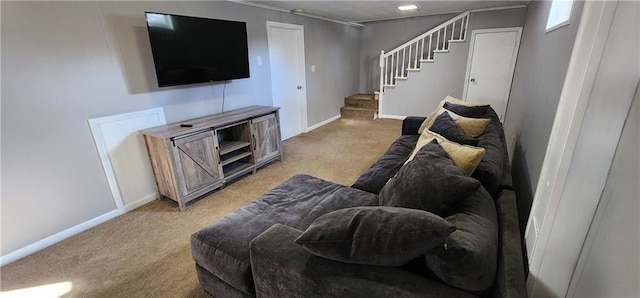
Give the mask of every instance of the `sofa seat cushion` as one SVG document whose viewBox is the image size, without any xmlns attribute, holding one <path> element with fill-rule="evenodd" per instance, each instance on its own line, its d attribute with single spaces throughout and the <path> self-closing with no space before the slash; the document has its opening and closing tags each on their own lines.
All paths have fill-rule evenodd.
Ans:
<svg viewBox="0 0 640 298">
<path fill-rule="evenodd" d="M 419 137 L 419 135 L 405 135 L 399 137 L 379 159 L 366 171 L 356 180 L 352 187 L 375 194 L 378 194 L 390 178 L 394 176 L 407 160 L 408 157 L 415 147 Z"/>
<path fill-rule="evenodd" d="M 296 175 L 263 195 L 251 203 L 211 225 L 191 235 L 191 248 L 193 258 L 198 265 L 239 291 L 255 296 L 254 284 L 250 264 L 249 244 L 252 240 L 277 222 L 297 229 L 304 230 L 318 217 L 329 212 L 349 207 L 377 205 L 378 199 L 376 195 L 306 175 Z"/>
</svg>

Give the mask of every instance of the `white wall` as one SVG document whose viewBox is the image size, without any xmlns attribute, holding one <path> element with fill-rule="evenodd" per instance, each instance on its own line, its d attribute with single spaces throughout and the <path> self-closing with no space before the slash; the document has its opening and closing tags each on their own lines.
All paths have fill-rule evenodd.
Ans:
<svg viewBox="0 0 640 298">
<path fill-rule="evenodd" d="M 526 284 L 531 297 L 565 297 L 581 253 L 585 248 L 584 244 L 606 184 L 618 142 L 640 79 L 640 24 L 637 17 L 640 12 L 640 3 L 627 1 L 585 2 L 582 18 L 554 122 L 525 236 L 530 258 L 530 273 Z M 633 218 L 623 218 L 621 223 L 635 225 Z M 624 271 L 624 267 L 615 269 Z M 534 224 L 536 217 L 538 225 Z"/>
<path fill-rule="evenodd" d="M 640 158 L 640 83 L 636 91 L 636 95 L 621 135 L 612 165 L 611 170 L 586 242 L 581 252 L 580 261 L 573 275 L 572 285 L 568 297 L 640 297 L 640 234 L 637 229 L 640 225 Z"/>
<path fill-rule="evenodd" d="M 272 105 L 266 27 L 266 20 L 305 25 L 306 64 L 316 64 L 318 71 L 307 74 L 308 121 L 310 126 L 337 115 L 344 96 L 357 92 L 359 28 L 227 2 L 203 1 L 185 2 L 94 2 L 11 2 L 1 1 L 2 66 L 1 147 L 2 169 L 1 252 L 3 256 L 50 236 L 112 211 L 116 208 L 86 121 L 90 118 L 163 106 L 168 122 L 219 112 L 222 101 L 222 83 L 194 85 L 161 89 L 157 87 L 143 11 L 151 11 L 243 21 L 247 24 L 251 78 L 231 81 L 226 86 L 225 110 L 252 105 Z M 257 56 L 261 56 L 263 64 L 257 65 Z"/>
</svg>

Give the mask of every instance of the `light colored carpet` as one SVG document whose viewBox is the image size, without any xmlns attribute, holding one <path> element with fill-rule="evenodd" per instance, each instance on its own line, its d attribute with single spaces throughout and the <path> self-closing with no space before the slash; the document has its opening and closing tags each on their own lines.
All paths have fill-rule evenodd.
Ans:
<svg viewBox="0 0 640 298">
<path fill-rule="evenodd" d="M 388 119 L 368 120 L 339 119 L 311 132 L 284 141 L 285 162 L 275 162 L 261 169 L 255 174 L 246 176 L 209 195 L 190 204 L 185 212 L 179 212 L 176 202 L 166 199 L 149 203 L 137 209 L 63 241 L 0 269 L 1 279 L 0 288 L 5 296 L 15 290 L 60 283 L 70 283 L 72 290 L 63 297 L 210 297 L 207 293 L 199 287 L 190 250 L 189 238 L 191 234 L 245 205 L 270 189 L 296 174 L 307 174 L 348 186 L 387 150 L 389 145 L 400 135 L 401 121 Z"/>
</svg>

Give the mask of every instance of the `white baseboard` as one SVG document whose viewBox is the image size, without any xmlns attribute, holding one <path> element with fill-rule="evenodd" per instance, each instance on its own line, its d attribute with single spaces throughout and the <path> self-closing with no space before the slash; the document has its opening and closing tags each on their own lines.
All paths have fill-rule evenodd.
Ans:
<svg viewBox="0 0 640 298">
<path fill-rule="evenodd" d="M 341 115 L 339 114 L 337 115 L 332 117 L 326 120 L 314 125 L 307 128 L 305 132 L 309 132 L 313 130 L 323 126 L 340 118 L 341 118 Z"/>
<path fill-rule="evenodd" d="M 408 116 L 392 115 L 384 114 L 380 114 L 379 117 L 380 118 L 395 119 L 399 120 L 403 120 Z"/>
<path fill-rule="evenodd" d="M 57 243 L 66 239 L 89 229 L 107 221 L 137 208 L 156 199 L 158 195 L 157 193 L 152 193 L 137 201 L 106 213 L 65 230 L 31 244 L 0 257 L 0 266 L 4 266 Z"/>
</svg>

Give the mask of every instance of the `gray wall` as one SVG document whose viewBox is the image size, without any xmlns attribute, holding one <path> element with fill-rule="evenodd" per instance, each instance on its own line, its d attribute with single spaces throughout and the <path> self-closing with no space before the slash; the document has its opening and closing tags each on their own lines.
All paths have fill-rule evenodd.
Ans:
<svg viewBox="0 0 640 298">
<path fill-rule="evenodd" d="M 521 232 L 524 232 L 533 198 L 533 191 L 536 187 L 563 85 L 567 70 L 584 3 L 580 1 L 574 2 L 570 24 L 545 34 L 545 27 L 551 1 L 531 1 L 528 7 L 522 38 L 504 124 L 510 156 L 512 160 L 512 172 L 518 199 Z"/>
<path fill-rule="evenodd" d="M 411 73 L 407 81 L 400 81 L 396 87 L 387 89 L 384 98 L 382 109 L 384 114 L 401 116 L 427 114 L 447 95 L 462 97 L 471 34 L 472 30 L 481 29 L 523 26 L 526 8 L 471 13 L 466 41 L 462 43 L 452 43 L 448 53 L 437 53 L 433 63 L 422 63 L 421 72 Z M 455 16 L 457 14 L 430 16 L 408 19 L 369 23 L 363 28 L 361 42 L 361 67 L 360 92 L 371 92 L 379 89 L 379 58 L 380 50 L 388 51 L 442 23 Z"/>
<path fill-rule="evenodd" d="M 640 278 L 640 235 L 637 230 L 640 225 L 639 211 L 640 207 L 640 153 L 640 89 L 636 89 L 636 95 L 624 127 L 594 221 L 581 256 L 583 260 L 574 275 L 577 280 L 575 293 L 569 296 L 580 297 L 640 297 L 640 288 L 637 283 Z"/>
<path fill-rule="evenodd" d="M 2 205 L 1 216 L 2 234 L 1 255 L 6 254 L 113 210 L 115 206 L 87 122 L 89 118 L 122 113 L 163 106 L 168 122 L 219 112 L 222 101 L 222 84 L 218 83 L 158 89 L 156 84 L 151 54 L 143 14 L 144 10 L 243 21 L 247 22 L 251 78 L 229 81 L 225 93 L 225 110 L 256 104 L 272 105 L 266 26 L 266 20 L 304 25 L 307 71 L 312 64 L 318 65 L 315 73 L 307 72 L 308 121 L 310 126 L 337 115 L 344 96 L 354 93 L 358 90 L 359 29 L 309 18 L 226 2 L 2 2 L 1 6 L 2 64 L 1 98 Z M 257 65 L 257 56 L 262 56 L 263 65 Z"/>
</svg>

